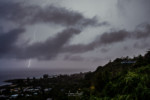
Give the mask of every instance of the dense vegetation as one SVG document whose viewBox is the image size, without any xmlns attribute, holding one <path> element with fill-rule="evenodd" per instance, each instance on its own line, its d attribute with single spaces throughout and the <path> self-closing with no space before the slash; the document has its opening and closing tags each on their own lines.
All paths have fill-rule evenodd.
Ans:
<svg viewBox="0 0 150 100">
<path fill-rule="evenodd" d="M 112 63 L 111 61 L 103 67 L 99 66 L 95 72 L 91 73 L 89 73 L 91 87 L 93 87 L 90 95 L 91 99 L 92 100 L 149 100 L 150 98 L 150 51 L 149 51 L 143 56 L 139 55 L 138 57 L 130 58 L 127 57 L 123 58 L 119 58 L 115 59 Z"/>
<path fill-rule="evenodd" d="M 138 57 L 130 58 L 128 57 L 118 58 L 113 61 L 111 61 L 107 64 L 103 66 L 99 66 L 94 72 L 83 73 L 70 75 L 60 75 L 56 77 L 53 77 L 49 78 L 48 75 L 44 75 L 43 78 L 39 79 L 34 78 L 32 79 L 27 78 L 26 80 L 21 80 L 13 81 L 13 84 L 17 84 L 18 85 L 13 88 L 21 88 L 22 91 L 24 87 L 28 87 L 33 88 L 40 87 L 40 90 L 37 95 L 33 95 L 29 97 L 24 97 L 28 93 L 21 92 L 25 95 L 18 95 L 20 96 L 15 99 L 22 100 L 46 100 L 46 98 L 52 98 L 52 100 L 150 100 L 150 51 L 148 51 L 144 56 L 140 55 Z M 70 92 L 74 93 L 78 92 L 77 91 L 83 95 L 78 95 L 68 96 L 68 92 Z M 43 90 L 48 88 L 51 88 L 51 90 L 47 92 Z M 7 86 L 7 90 L 11 89 Z M 8 95 L 13 94 L 7 92 Z"/>
</svg>

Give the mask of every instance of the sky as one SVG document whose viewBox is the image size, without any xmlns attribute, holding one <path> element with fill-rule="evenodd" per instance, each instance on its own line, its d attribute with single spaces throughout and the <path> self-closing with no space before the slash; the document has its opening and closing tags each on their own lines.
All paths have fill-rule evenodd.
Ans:
<svg viewBox="0 0 150 100">
<path fill-rule="evenodd" d="M 66 69 L 82 71 L 91 71 L 95 70 L 99 66 L 104 65 L 110 61 L 115 59 L 118 57 L 125 57 L 127 56 L 132 57 L 145 54 L 150 46 L 150 7 L 150 0 L 1 0 L 0 3 L 0 70 L 37 69 L 56 70 Z"/>
</svg>

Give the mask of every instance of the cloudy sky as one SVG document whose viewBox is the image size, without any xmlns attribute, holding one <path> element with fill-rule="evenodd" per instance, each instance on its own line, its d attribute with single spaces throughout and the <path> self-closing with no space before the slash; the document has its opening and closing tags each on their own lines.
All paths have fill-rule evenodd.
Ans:
<svg viewBox="0 0 150 100">
<path fill-rule="evenodd" d="M 0 70 L 4 70 L 29 69 L 59 69 L 69 69 L 83 71 L 95 70 L 97 66 L 106 64 L 109 60 L 113 60 L 117 57 L 123 57 L 127 56 L 132 57 L 136 56 L 140 54 L 144 54 L 149 48 L 150 44 L 150 6 L 150 0 L 1 0 L 0 3 Z"/>
</svg>

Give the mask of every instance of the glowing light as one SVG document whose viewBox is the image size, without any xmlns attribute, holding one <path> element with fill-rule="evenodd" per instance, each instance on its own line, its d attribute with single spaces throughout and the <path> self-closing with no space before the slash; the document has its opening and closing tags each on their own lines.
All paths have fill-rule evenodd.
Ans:
<svg viewBox="0 0 150 100">
<path fill-rule="evenodd" d="M 31 65 L 31 61 L 33 60 L 29 59 L 28 63 L 28 67 L 29 69 Z"/>
</svg>

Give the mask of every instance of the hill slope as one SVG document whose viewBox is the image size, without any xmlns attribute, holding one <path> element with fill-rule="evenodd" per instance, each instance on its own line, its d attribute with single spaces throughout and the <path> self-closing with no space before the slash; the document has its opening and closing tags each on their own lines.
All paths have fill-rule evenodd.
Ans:
<svg viewBox="0 0 150 100">
<path fill-rule="evenodd" d="M 150 98 L 150 51 L 149 51 L 143 56 L 139 55 L 138 57 L 130 58 L 127 57 L 123 58 L 118 58 L 112 62 L 110 62 L 104 66 L 99 66 L 96 71 L 86 74 L 87 78 L 89 78 L 90 75 L 90 79 L 89 85 L 91 85 L 90 95 L 91 100 L 149 100 Z"/>
</svg>

